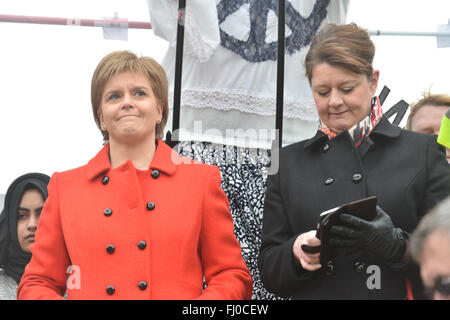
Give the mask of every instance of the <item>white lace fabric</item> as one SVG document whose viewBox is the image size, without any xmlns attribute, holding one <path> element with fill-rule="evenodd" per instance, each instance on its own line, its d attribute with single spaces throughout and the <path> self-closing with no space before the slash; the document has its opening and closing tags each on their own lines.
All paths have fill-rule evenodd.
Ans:
<svg viewBox="0 0 450 320">
<path fill-rule="evenodd" d="M 227 129 L 274 129 L 275 125 L 274 117 L 276 108 L 277 62 L 273 60 L 258 62 L 249 62 L 238 54 L 220 44 L 220 28 L 216 4 L 234 0 L 189 0 L 186 5 L 184 50 L 181 101 L 181 126 L 186 134 L 182 140 L 203 138 L 210 142 L 227 144 L 222 135 L 212 133 L 200 135 L 194 131 L 194 124 L 197 119 L 211 124 L 204 127 L 215 128 L 222 133 Z M 303 62 L 309 47 L 304 47 L 290 55 L 285 55 L 284 104 L 283 145 L 308 138 L 316 131 L 311 132 L 311 126 L 318 126 L 318 117 Z M 177 22 L 178 0 L 148 0 L 151 19 L 155 34 L 169 41 L 170 45 L 162 63 L 169 80 L 169 103 L 172 108 L 175 67 L 175 47 Z M 345 19 L 349 0 L 337 1 L 332 0 L 326 9 L 327 13 L 322 23 L 345 23 Z M 231 19 L 223 22 L 226 32 L 232 33 L 236 39 L 247 34 L 242 29 L 248 18 L 244 14 L 249 8 L 243 6 L 233 19 L 246 20 L 241 23 L 230 23 Z M 289 0 L 295 9 L 305 17 L 311 12 L 316 0 Z M 269 15 L 267 33 L 276 33 L 274 15 Z M 274 38 L 274 34 L 266 34 L 266 41 Z M 267 140 L 263 145 L 270 145 L 271 141 Z M 261 144 L 259 140 L 253 147 Z"/>
<path fill-rule="evenodd" d="M 181 105 L 193 108 L 214 108 L 221 111 L 237 110 L 262 116 L 274 116 L 276 109 L 276 97 L 258 97 L 254 95 L 238 93 L 224 89 L 217 88 L 213 91 L 208 88 L 191 88 L 184 90 L 181 99 Z M 293 100 L 284 100 L 284 116 L 292 119 L 297 118 L 309 121 L 318 121 L 317 110 L 313 101 L 306 102 Z M 169 105 L 173 106 L 173 91 L 169 91 Z"/>
</svg>

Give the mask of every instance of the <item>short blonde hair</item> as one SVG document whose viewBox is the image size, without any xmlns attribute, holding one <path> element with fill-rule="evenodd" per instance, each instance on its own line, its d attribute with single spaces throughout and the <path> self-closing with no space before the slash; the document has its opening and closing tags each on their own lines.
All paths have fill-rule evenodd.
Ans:
<svg viewBox="0 0 450 320">
<path fill-rule="evenodd" d="M 141 73 L 147 77 L 151 85 L 153 93 L 162 107 L 162 118 L 160 123 L 155 126 L 155 134 L 156 138 L 162 138 L 168 117 L 168 82 L 166 73 L 160 64 L 152 58 L 148 57 L 137 57 L 134 53 L 127 51 L 116 51 L 109 54 L 102 59 L 98 65 L 92 77 L 91 86 L 91 101 L 94 118 L 98 128 L 101 130 L 105 144 L 109 141 L 109 136 L 108 132 L 101 129 L 99 113 L 103 92 L 107 83 L 111 77 L 120 73 L 130 71 L 128 72 Z"/>
</svg>

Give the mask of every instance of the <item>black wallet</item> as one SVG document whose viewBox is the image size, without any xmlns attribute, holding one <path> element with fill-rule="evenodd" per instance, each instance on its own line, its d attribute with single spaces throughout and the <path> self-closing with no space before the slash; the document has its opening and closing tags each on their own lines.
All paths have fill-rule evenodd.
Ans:
<svg viewBox="0 0 450 320">
<path fill-rule="evenodd" d="M 316 237 L 321 240 L 320 253 L 320 263 L 324 266 L 339 254 L 334 249 L 327 245 L 329 238 L 331 237 L 330 232 L 331 227 L 338 221 L 340 215 L 343 213 L 349 214 L 360 218 L 369 221 L 373 220 L 376 215 L 377 198 L 373 196 L 342 205 L 338 207 L 325 211 L 320 214 L 316 233 Z"/>
</svg>

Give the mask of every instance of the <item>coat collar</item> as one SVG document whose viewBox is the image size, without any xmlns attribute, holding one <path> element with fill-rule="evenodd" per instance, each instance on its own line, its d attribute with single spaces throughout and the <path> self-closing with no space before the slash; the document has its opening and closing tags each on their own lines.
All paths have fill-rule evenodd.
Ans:
<svg viewBox="0 0 450 320">
<path fill-rule="evenodd" d="M 383 115 L 379 122 L 374 129 L 372 133 L 372 134 L 384 136 L 390 138 L 396 138 L 400 136 L 401 132 L 401 128 L 395 125 L 391 124 L 387 117 Z"/>
<path fill-rule="evenodd" d="M 388 119 L 383 115 L 379 122 L 374 129 L 371 135 L 379 135 L 384 136 L 390 138 L 395 138 L 401 135 L 401 128 L 390 123 Z M 324 141 L 328 141 L 328 136 L 321 131 L 317 131 L 316 135 L 310 139 L 305 142 L 304 148 L 307 149 L 314 145 L 318 144 L 322 145 Z"/>
<path fill-rule="evenodd" d="M 158 170 L 167 174 L 172 175 L 175 171 L 179 162 L 180 157 L 176 151 L 171 148 L 165 143 L 160 139 L 158 139 L 156 151 L 149 168 Z M 109 144 L 106 144 L 97 154 L 96 156 L 89 161 L 87 165 L 87 169 L 86 174 L 89 181 L 111 170 L 111 166 L 109 158 Z"/>
<path fill-rule="evenodd" d="M 329 139 L 327 135 L 321 131 L 318 130 L 315 135 L 315 136 L 305 142 L 304 147 L 306 149 L 307 149 L 314 145 L 318 144 L 322 145 L 321 144 Z"/>
</svg>

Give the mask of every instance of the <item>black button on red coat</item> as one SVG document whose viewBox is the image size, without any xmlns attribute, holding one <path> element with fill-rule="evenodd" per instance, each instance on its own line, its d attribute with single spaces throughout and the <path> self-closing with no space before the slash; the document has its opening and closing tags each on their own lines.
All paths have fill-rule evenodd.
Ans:
<svg viewBox="0 0 450 320">
<path fill-rule="evenodd" d="M 108 176 L 104 176 L 102 179 L 102 184 L 104 185 L 108 184 L 109 180 L 109 177 Z"/>
<path fill-rule="evenodd" d="M 113 295 L 115 293 L 115 289 L 114 286 L 111 285 L 107 287 L 106 290 L 107 294 L 109 295 Z"/>
<path fill-rule="evenodd" d="M 155 170 L 152 170 L 151 174 L 152 178 L 156 179 L 160 176 L 160 172 L 158 170 L 154 169 Z"/>
<path fill-rule="evenodd" d="M 108 245 L 107 245 L 106 249 L 107 253 L 111 254 L 114 253 L 115 249 L 115 246 L 111 244 L 110 244 Z"/>
<path fill-rule="evenodd" d="M 145 281 L 141 281 L 138 286 L 140 290 L 145 290 L 147 287 L 147 282 Z"/>
<path fill-rule="evenodd" d="M 137 245 L 140 250 L 144 250 L 146 247 L 146 242 L 144 241 L 139 241 L 138 245 Z"/>
<path fill-rule="evenodd" d="M 147 203 L 147 209 L 151 211 L 152 210 L 155 208 L 155 203 L 150 201 L 150 202 Z"/>
</svg>

